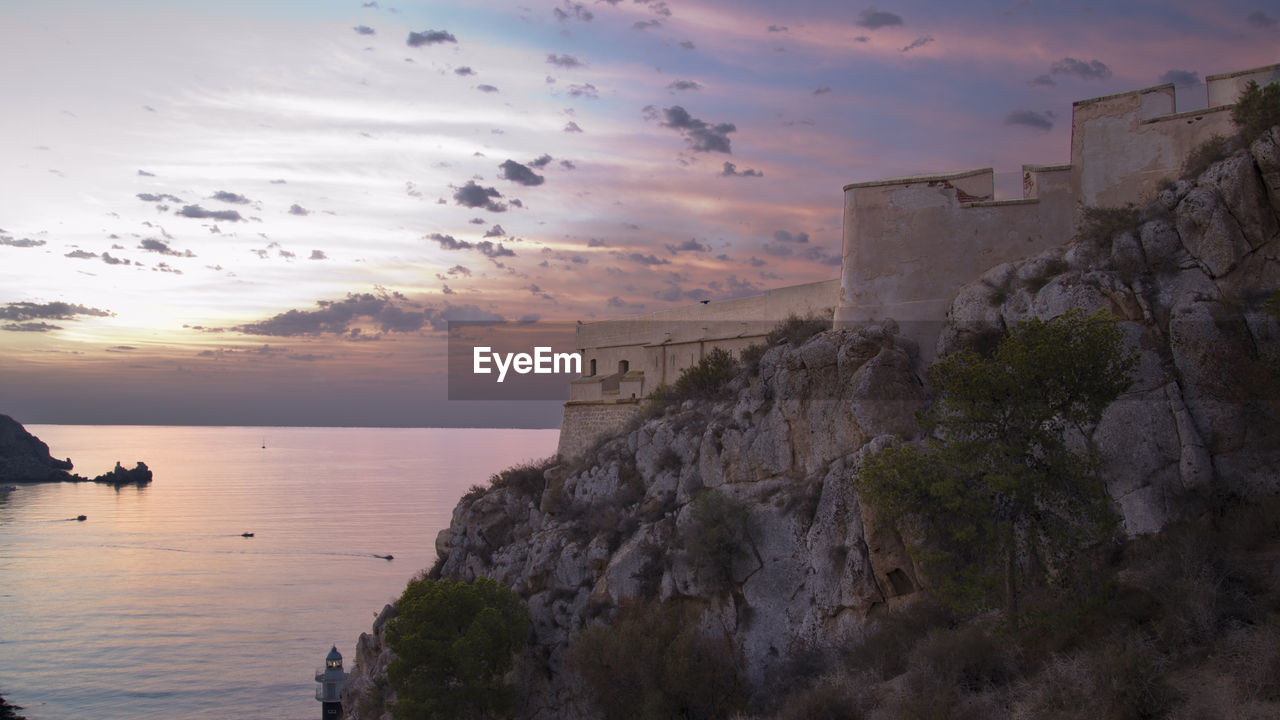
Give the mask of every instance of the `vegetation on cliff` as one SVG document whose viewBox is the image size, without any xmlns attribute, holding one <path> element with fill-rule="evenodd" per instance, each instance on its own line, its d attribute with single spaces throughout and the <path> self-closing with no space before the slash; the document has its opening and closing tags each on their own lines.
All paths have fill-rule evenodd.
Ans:
<svg viewBox="0 0 1280 720">
<path fill-rule="evenodd" d="M 467 583 L 423 578 L 410 582 L 397 603 L 397 613 L 388 626 L 387 636 L 396 658 L 389 668 L 388 677 L 397 697 L 393 710 L 397 720 L 474 720 L 508 716 L 512 709 L 516 689 L 503 679 L 513 666 L 515 655 L 526 644 L 528 633 L 528 613 L 518 595 L 486 577 Z"/>
<path fill-rule="evenodd" d="M 513 668 L 520 718 L 676 717 L 829 718 L 1268 718 L 1280 715 L 1280 499 L 1280 391 L 1267 363 L 1280 349 L 1280 326 L 1271 309 L 1280 279 L 1280 129 L 1274 129 L 1190 179 L 1167 184 L 1150 206 L 1101 216 L 1070 245 L 993 268 L 957 293 L 939 342 L 940 368 L 924 374 L 914 345 L 890 321 L 769 344 L 706 385 L 709 400 L 669 402 L 572 463 L 527 468 L 465 496 L 438 542 L 434 577 L 458 581 L 487 576 L 518 594 L 530 610 L 530 641 Z M 1012 552 L 1020 577 L 1016 627 L 998 598 L 967 606 L 940 602 L 951 567 L 906 549 L 916 544 L 964 557 L 960 545 L 931 543 L 914 494 L 903 492 L 902 515 L 874 513 L 875 491 L 857 492 L 857 478 L 893 453 L 888 447 L 917 447 L 892 473 L 912 475 L 911 461 L 929 465 L 961 507 L 948 533 L 986 539 L 977 555 L 990 588 Z M 1092 367 L 1062 387 L 1084 387 L 1083 403 L 1058 403 L 1050 370 Z M 362 667 L 392 654 L 362 637 Z M 1124 534 L 1080 532 L 1105 527 L 1104 507 L 1115 513 Z M 1015 352 L 1022 327 L 1037 328 L 1031 350 Z M 924 503 L 950 512 L 946 491 Z M 376 689 L 378 679 L 358 677 L 355 686 Z M 1093 315 L 1105 308 L 1117 325 Z"/>
<path fill-rule="evenodd" d="M 1075 308 L 1050 321 L 1029 320 L 1012 328 L 988 358 L 966 349 L 942 358 L 928 370 L 937 398 L 921 418 L 921 425 L 935 434 L 926 447 L 895 443 L 868 457 L 854 481 L 860 493 L 890 524 L 919 523 L 924 535 L 912 550 L 930 571 L 934 587 L 955 603 L 978 609 L 997 592 L 996 579 L 1003 581 L 1003 605 L 1009 621 L 1017 623 L 1020 586 L 1053 570 L 1065 581 L 1075 553 L 1101 539 L 1114 525 L 1114 514 L 1091 455 L 1071 448 L 1068 439 L 1084 437 L 1084 429 L 1097 423 L 1102 413 L 1130 384 L 1137 356 L 1125 348 L 1122 334 L 1114 318 L 1102 312 L 1087 316 Z"/>
</svg>

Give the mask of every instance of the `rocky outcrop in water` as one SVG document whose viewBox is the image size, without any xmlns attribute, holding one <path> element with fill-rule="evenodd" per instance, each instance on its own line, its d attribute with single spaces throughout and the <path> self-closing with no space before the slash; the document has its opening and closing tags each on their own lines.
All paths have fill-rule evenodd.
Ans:
<svg viewBox="0 0 1280 720">
<path fill-rule="evenodd" d="M 74 467 L 71 459 L 59 460 L 51 456 L 47 445 L 29 432 L 19 423 L 8 416 L 0 414 L 0 483 L 11 482 L 84 482 L 90 479 L 68 472 Z M 152 473 L 143 462 L 138 462 L 134 469 L 125 469 L 118 464 L 112 471 L 93 478 L 93 482 L 122 486 L 128 484 L 142 485 L 152 481 Z"/>
<path fill-rule="evenodd" d="M 435 576 L 463 580 L 489 576 L 515 589 L 528 603 L 534 630 L 518 671 L 524 718 L 589 717 L 577 679 L 566 669 L 566 651 L 579 631 L 633 599 L 679 600 L 696 608 L 702 633 L 730 641 L 750 686 L 759 692 L 859 641 L 881 610 L 907 600 L 923 585 L 895 528 L 878 527 L 849 481 L 866 455 L 894 437 L 918 435 L 913 416 L 929 399 L 918 352 L 889 325 L 822 333 L 799 346 L 775 346 L 732 381 L 722 400 L 676 407 L 603 444 L 574 466 L 552 467 L 542 483 L 513 483 L 470 494 L 454 509 L 452 525 L 437 538 Z M 941 352 L 983 344 L 1023 318 L 1052 318 L 1071 308 L 1111 310 L 1142 359 L 1132 388 L 1075 441 L 1098 451 L 1105 480 L 1131 536 L 1155 531 L 1172 521 L 1200 513 L 1211 495 L 1262 496 L 1280 490 L 1280 385 L 1266 359 L 1280 350 L 1280 328 L 1262 304 L 1280 284 L 1280 128 L 1191 181 L 1169 188 L 1127 226 L 1085 232 L 1072 245 L 992 269 L 958 294 L 938 346 Z M 726 568 L 711 567 L 695 546 L 698 498 L 708 490 L 744 509 L 749 517 L 740 551 Z M 389 608 L 372 634 L 364 634 L 343 705 L 356 720 L 385 717 L 385 668 L 390 658 L 381 633 Z"/>
</svg>

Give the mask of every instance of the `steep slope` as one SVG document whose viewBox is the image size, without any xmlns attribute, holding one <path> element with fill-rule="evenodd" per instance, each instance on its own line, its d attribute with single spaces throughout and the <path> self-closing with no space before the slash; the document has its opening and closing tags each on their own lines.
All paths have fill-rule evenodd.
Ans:
<svg viewBox="0 0 1280 720">
<path fill-rule="evenodd" d="M 633 599 L 677 600 L 694 609 L 702 634 L 729 641 L 751 691 L 766 691 L 801 666 L 822 667 L 844 647 L 859 643 L 880 611 L 914 595 L 922 583 L 893 528 L 878 528 L 850 486 L 862 458 L 894 436 L 914 436 L 914 414 L 928 399 L 918 352 L 887 325 L 821 333 L 798 346 L 780 345 L 765 352 L 756 370 L 743 369 L 718 401 L 682 404 L 603 444 L 575 467 L 551 467 L 540 482 L 509 483 L 465 496 L 437 541 L 435 576 L 465 580 L 486 575 L 514 588 L 529 604 L 534 634 L 518 671 L 525 718 L 590 717 L 579 682 L 566 668 L 566 650 L 580 630 Z M 1274 495 L 1280 470 L 1280 393 L 1262 358 L 1280 350 L 1280 329 L 1261 305 L 1280 284 L 1280 128 L 1210 168 L 1194 182 L 1177 183 L 1142 212 L 1099 214 L 1118 223 L 1089 222 L 1071 246 L 993 269 L 958 293 L 939 350 L 982 344 L 1022 318 L 1053 318 L 1069 308 L 1107 308 L 1120 318 L 1142 361 L 1133 387 L 1080 442 L 1098 449 L 1105 478 L 1130 534 L 1152 533 L 1173 520 L 1198 514 L 1212 495 Z M 386 701 L 384 629 L 391 607 L 359 641 L 355 671 L 344 696 L 351 718 L 383 717 Z M 699 505 L 708 497 L 746 510 L 738 549 L 719 567 L 698 548 Z"/>
</svg>

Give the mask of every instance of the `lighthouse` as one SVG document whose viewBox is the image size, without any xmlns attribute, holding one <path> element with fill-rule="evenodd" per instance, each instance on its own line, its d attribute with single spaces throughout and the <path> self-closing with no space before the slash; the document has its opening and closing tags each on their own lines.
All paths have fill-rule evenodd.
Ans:
<svg viewBox="0 0 1280 720">
<path fill-rule="evenodd" d="M 316 690 L 315 699 L 322 702 L 322 720 L 339 720 L 342 716 L 342 708 L 340 700 L 340 693 L 345 682 L 347 675 L 343 669 L 341 653 L 333 646 L 326 657 L 324 668 L 316 671 L 315 680 L 321 685 Z"/>
</svg>

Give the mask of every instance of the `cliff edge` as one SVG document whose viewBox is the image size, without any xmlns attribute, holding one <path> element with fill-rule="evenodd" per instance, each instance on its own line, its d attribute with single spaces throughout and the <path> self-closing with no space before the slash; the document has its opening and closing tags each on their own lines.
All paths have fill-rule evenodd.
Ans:
<svg viewBox="0 0 1280 720">
<path fill-rule="evenodd" d="M 739 663 L 748 694 L 766 695 L 800 676 L 818 674 L 843 652 L 864 642 L 886 610 L 911 601 L 925 584 L 895 528 L 877 526 L 874 514 L 861 504 L 851 481 L 865 456 L 896 437 L 920 437 L 914 416 L 930 399 L 917 349 L 890 323 L 821 333 L 802 343 L 776 345 L 739 372 L 716 399 L 672 406 L 599 445 L 574 467 L 554 466 L 532 480 L 499 483 L 463 497 L 436 543 L 435 577 L 464 580 L 488 576 L 514 589 L 527 601 L 534 630 L 516 670 L 523 718 L 592 717 L 580 679 L 567 669 L 568 648 L 583 629 L 610 618 L 631 602 L 676 601 L 691 612 L 700 635 L 725 643 Z M 1192 179 L 1166 185 L 1148 207 L 1091 213 L 1071 244 L 1020 262 L 999 265 L 959 291 L 940 336 L 939 353 L 984 345 L 1022 319 L 1051 319 L 1071 308 L 1107 309 L 1120 320 L 1129 346 L 1141 355 L 1134 383 L 1077 442 L 1097 450 L 1104 480 L 1131 538 L 1204 514 L 1215 497 L 1265 498 L 1280 491 L 1280 394 L 1266 359 L 1280 352 L 1280 326 L 1263 304 L 1280 285 L 1280 126 Z M 387 607 L 371 634 L 362 634 L 343 705 L 355 720 L 389 717 L 383 628 L 395 608 Z M 739 516 L 734 553 L 709 558 L 701 529 L 716 516 Z"/>
</svg>

